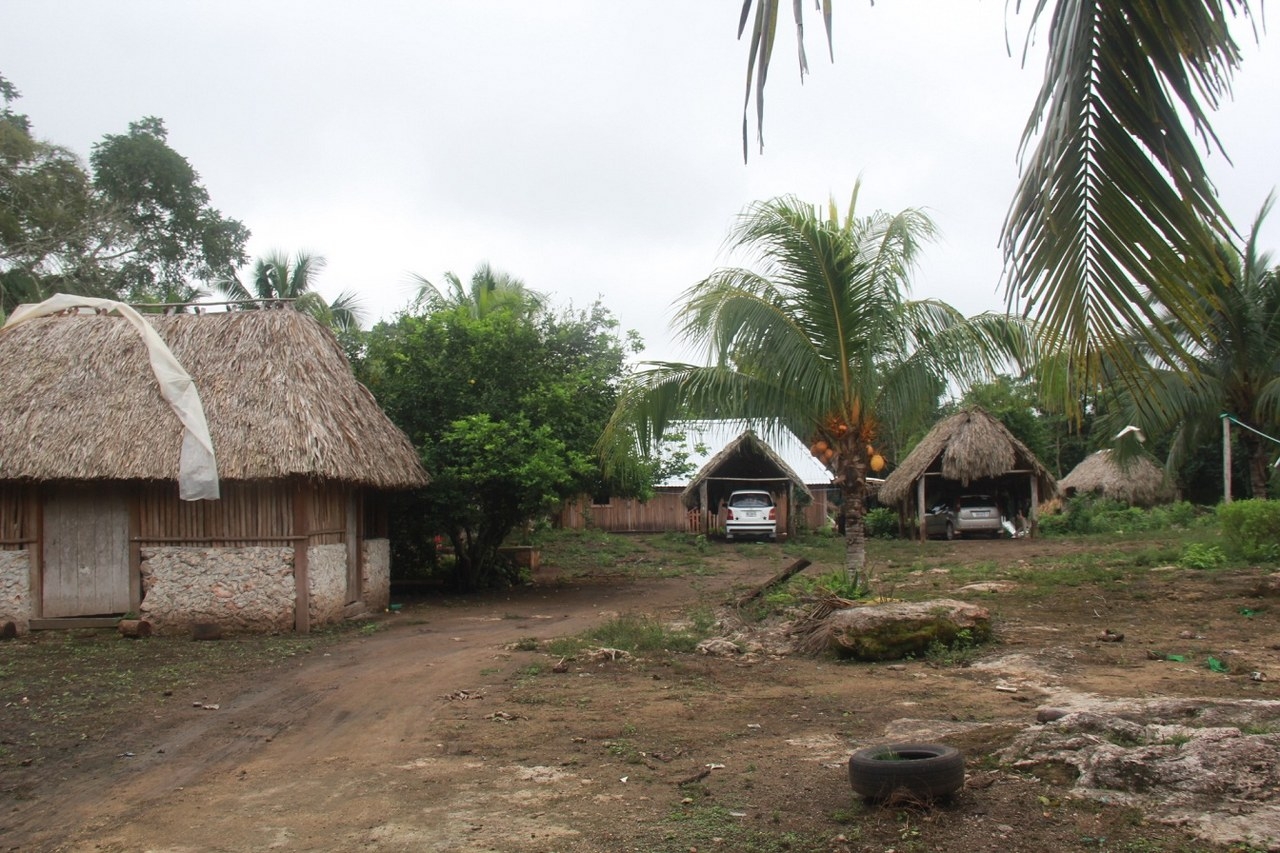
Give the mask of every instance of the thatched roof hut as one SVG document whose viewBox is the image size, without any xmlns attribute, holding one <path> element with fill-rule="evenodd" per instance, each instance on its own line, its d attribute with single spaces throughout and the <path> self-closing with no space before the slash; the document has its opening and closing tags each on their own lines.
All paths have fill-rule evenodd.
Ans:
<svg viewBox="0 0 1280 853">
<path fill-rule="evenodd" d="M 131 611 L 169 630 L 202 620 L 248 630 L 300 630 L 385 606 L 389 593 L 386 491 L 422 486 L 429 481 L 411 444 L 356 379 L 334 335 L 307 316 L 289 308 L 222 313 L 140 316 L 125 306 L 98 300 L 99 312 L 30 316 L 53 308 L 45 303 L 0 332 L 0 619 L 25 628 L 104 627 Z M 211 443 L 218 476 L 199 501 L 179 484 L 184 438 Z M 173 387 L 195 388 L 202 405 L 184 408 L 167 403 L 161 389 L 174 398 Z"/>
<path fill-rule="evenodd" d="M 1089 455 L 1058 483 L 1060 491 L 1067 496 L 1082 492 L 1091 492 L 1136 506 L 1148 507 L 1176 499 L 1176 489 L 1163 469 L 1146 456 L 1136 456 L 1122 462 L 1111 449 L 1103 449 Z"/>
<path fill-rule="evenodd" d="M 356 379 L 334 335 L 304 314 L 287 308 L 206 314 L 151 315 L 147 318 L 191 376 L 203 402 L 222 480 L 251 481 L 304 476 L 383 489 L 414 487 L 428 482 L 411 442 L 387 418 L 369 392 Z M 120 316 L 91 314 L 38 318 L 3 330 L 0 340 L 0 479 L 30 481 L 175 480 L 183 427 L 159 393 L 141 338 Z"/>
<path fill-rule="evenodd" d="M 1025 444 L 1020 441 L 999 421 L 979 407 L 971 407 L 939 422 L 885 480 L 877 498 L 882 504 L 900 506 L 906 514 L 917 515 L 922 529 L 924 511 L 940 498 L 953 496 L 962 490 L 1009 494 L 1011 502 L 1026 503 L 1033 519 L 1039 502 L 1057 494 L 1057 485 L 1052 475 Z"/>
</svg>

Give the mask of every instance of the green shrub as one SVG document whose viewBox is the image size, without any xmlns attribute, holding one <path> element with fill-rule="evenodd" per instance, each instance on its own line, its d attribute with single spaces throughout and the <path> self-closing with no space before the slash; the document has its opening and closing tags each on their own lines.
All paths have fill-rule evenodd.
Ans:
<svg viewBox="0 0 1280 853">
<path fill-rule="evenodd" d="M 1061 515 L 1043 516 L 1040 523 L 1041 532 L 1047 534 L 1091 534 L 1124 533 L 1166 529 L 1174 527 L 1186 528 L 1196 524 L 1197 510 L 1194 505 L 1184 502 L 1148 509 L 1130 506 L 1120 501 L 1088 495 L 1077 495 L 1066 501 Z"/>
<path fill-rule="evenodd" d="M 884 507 L 878 507 L 867 512 L 864 519 L 866 537 L 870 539 L 892 539 L 897 538 L 899 530 L 898 516 L 895 511 Z"/>
<path fill-rule="evenodd" d="M 1042 535 L 1062 535 L 1070 532 L 1068 525 L 1069 520 L 1067 515 L 1063 513 L 1057 513 L 1050 515 L 1041 515 L 1038 522 L 1038 532 Z"/>
<path fill-rule="evenodd" d="M 1187 528 L 1195 524 L 1198 515 L 1196 506 L 1186 501 L 1181 501 L 1169 505 L 1163 508 L 1167 525 Z"/>
<path fill-rule="evenodd" d="M 1190 543 L 1184 549 L 1178 560 L 1178 564 L 1185 568 L 1205 570 L 1215 568 L 1224 564 L 1227 558 L 1222 549 L 1215 545 L 1200 543 Z"/>
<path fill-rule="evenodd" d="M 1280 501 L 1252 499 L 1237 501 L 1219 506 L 1217 513 L 1221 526 L 1224 544 L 1231 555 L 1246 560 L 1272 562 L 1280 561 Z"/>
</svg>

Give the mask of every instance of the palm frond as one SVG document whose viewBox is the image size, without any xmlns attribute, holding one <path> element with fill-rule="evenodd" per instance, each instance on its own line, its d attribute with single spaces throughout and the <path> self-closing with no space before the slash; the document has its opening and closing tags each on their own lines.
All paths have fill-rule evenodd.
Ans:
<svg viewBox="0 0 1280 853">
<path fill-rule="evenodd" d="M 1228 92 L 1230 75 L 1241 59 L 1228 27 L 1230 15 L 1249 15 L 1248 0 L 1154 0 L 1150 2 L 1102 2 L 1098 0 L 1059 0 L 1050 19 L 1044 82 L 1023 135 L 1023 175 L 1003 228 L 1010 306 L 1018 304 L 1042 325 L 1062 329 L 1074 356 L 1086 364 L 1096 350 L 1110 348 L 1139 335 L 1148 347 L 1176 360 L 1185 345 L 1163 320 L 1172 316 L 1184 329 L 1202 329 L 1206 314 L 1194 287 L 1187 288 L 1189 264 L 1195 271 L 1192 279 L 1204 282 L 1223 273 L 1215 256 L 1213 234 L 1228 235 L 1229 225 L 1199 155 L 1192 133 L 1218 145 L 1206 116 Z M 1041 0 L 1032 13 L 1032 30 L 1048 8 Z"/>
</svg>

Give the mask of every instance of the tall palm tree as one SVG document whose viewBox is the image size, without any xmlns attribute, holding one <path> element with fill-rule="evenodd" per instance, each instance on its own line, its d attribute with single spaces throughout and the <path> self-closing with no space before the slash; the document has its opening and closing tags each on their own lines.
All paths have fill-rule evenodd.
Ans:
<svg viewBox="0 0 1280 853">
<path fill-rule="evenodd" d="M 1198 337 L 1173 315 L 1163 319 L 1185 342 L 1188 356 L 1175 362 L 1161 361 L 1148 349 L 1138 348 L 1151 362 L 1141 393 L 1123 393 L 1106 426 L 1112 428 L 1128 423 L 1141 424 L 1149 434 L 1173 434 L 1169 465 L 1177 468 L 1191 451 L 1216 438 L 1222 413 L 1232 415 L 1248 428 L 1237 432 L 1248 456 L 1250 494 L 1265 498 L 1271 457 L 1275 448 L 1254 430 L 1274 436 L 1280 429 L 1280 267 L 1273 266 L 1271 253 L 1259 252 L 1256 238 L 1276 199 L 1273 193 L 1259 210 L 1242 252 L 1224 242 L 1218 246 L 1222 264 L 1228 271 L 1227 278 L 1211 277 L 1198 297 L 1200 310 L 1208 319 L 1208 336 Z"/>
<path fill-rule="evenodd" d="M 1164 321 L 1171 319 L 1201 342 L 1207 323 L 1202 296 L 1223 274 L 1213 237 L 1227 238 L 1232 231 L 1202 162 L 1195 137 L 1221 148 L 1207 118 L 1225 95 L 1242 58 L 1229 26 L 1233 18 L 1253 19 L 1249 0 L 1036 0 L 1030 4 L 1029 44 L 1038 25 L 1047 19 L 1047 56 L 1042 84 L 1021 139 L 1022 175 L 1004 227 L 1008 304 L 1065 335 L 1074 361 L 1083 366 L 1087 380 L 1095 380 L 1105 351 L 1118 358 L 1128 377 L 1139 367 L 1123 344 L 1136 331 L 1148 347 L 1174 359 L 1184 353 L 1185 338 Z M 752 20 L 743 121 L 744 157 L 747 150 L 748 107 L 754 94 L 758 127 L 763 118 L 763 92 L 776 34 L 780 0 L 743 0 L 739 36 Z M 792 3 L 800 44 L 801 77 L 808 70 L 803 41 L 803 3 Z M 829 46 L 833 0 L 821 0 L 820 6 Z M 1188 260 L 1201 268 L 1190 287 L 1183 271 Z"/>
<path fill-rule="evenodd" d="M 460 278 L 453 272 L 444 273 L 445 287 L 439 287 L 420 275 L 411 273 L 411 279 L 417 285 L 414 304 L 431 311 L 459 309 L 478 319 L 501 310 L 526 319 L 538 315 L 546 307 L 546 296 L 529 289 L 523 281 L 507 273 L 493 269 L 489 263 L 482 261 L 472 275 L 468 285 L 464 286 Z"/>
<path fill-rule="evenodd" d="M 642 452 L 654 446 L 668 426 L 684 419 L 724 419 L 763 427 L 766 434 L 789 430 L 821 453 L 842 493 L 846 519 L 846 571 L 852 584 L 861 584 L 866 561 L 864 531 L 866 477 L 877 440 L 887 431 L 918 422 L 931 412 L 948 379 L 987 376 L 1007 359 L 1026 360 L 1034 346 L 1027 323 L 1004 315 L 982 315 L 968 320 L 942 301 L 908 299 L 909 275 L 923 240 L 934 236 L 934 224 L 918 210 L 855 216 L 857 190 L 843 218 L 833 201 L 825 212 L 790 196 L 750 205 L 732 228 L 728 244 L 757 258 L 757 269 L 721 268 L 688 290 L 677 315 L 676 332 L 687 341 L 706 348 L 708 364 L 652 363 L 634 376 L 624 391 L 600 446 L 607 457 L 637 446 Z"/>
<path fill-rule="evenodd" d="M 323 324 L 341 331 L 358 329 L 364 317 L 364 309 L 355 291 L 346 290 L 330 303 L 314 290 L 315 280 L 326 266 L 326 260 L 321 256 L 301 251 L 292 256 L 285 252 L 272 251 L 255 261 L 251 271 L 251 277 L 247 285 L 236 276 L 221 282 L 218 289 L 230 300 L 293 300 L 298 309 L 310 314 Z"/>
</svg>

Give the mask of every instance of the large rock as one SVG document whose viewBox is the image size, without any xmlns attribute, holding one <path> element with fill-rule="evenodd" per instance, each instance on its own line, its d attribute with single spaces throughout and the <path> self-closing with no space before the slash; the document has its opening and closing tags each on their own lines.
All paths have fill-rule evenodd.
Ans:
<svg viewBox="0 0 1280 853">
<path fill-rule="evenodd" d="M 1133 807 L 1161 822 L 1184 827 L 1205 841 L 1224 846 L 1246 844 L 1251 849 L 1280 850 L 1280 735 L 1253 731 L 1273 732 L 1280 717 L 1280 703 L 1269 701 L 1191 700 L 1159 700 L 1138 706 L 1122 707 L 1099 700 L 1093 708 L 1074 711 L 1043 726 L 1029 729 L 998 755 L 1014 769 L 1071 789 L 1074 793 L 1108 803 Z"/>
<path fill-rule="evenodd" d="M 892 660 L 923 653 L 934 644 L 950 646 L 958 641 L 972 643 L 986 641 L 990 636 L 990 614 L 985 608 L 955 600 L 942 599 L 920 602 L 903 602 L 851 607 L 833 612 L 827 619 L 826 625 L 831 647 L 841 656 L 872 661 Z"/>
</svg>

